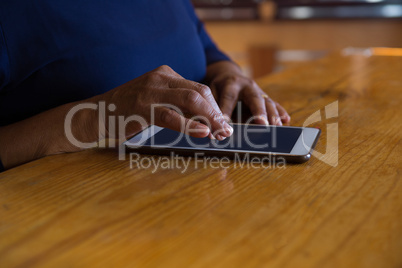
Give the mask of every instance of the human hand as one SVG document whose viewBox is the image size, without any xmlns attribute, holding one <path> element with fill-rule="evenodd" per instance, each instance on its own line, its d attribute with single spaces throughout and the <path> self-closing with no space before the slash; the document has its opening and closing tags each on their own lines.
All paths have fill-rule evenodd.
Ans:
<svg viewBox="0 0 402 268">
<path fill-rule="evenodd" d="M 218 94 L 218 102 L 223 114 L 230 118 L 236 105 L 239 100 L 244 102 L 249 108 L 253 116 L 254 123 L 258 124 L 273 125 L 277 125 L 288 124 L 290 121 L 290 117 L 284 108 L 278 103 L 274 101 L 251 79 L 244 76 L 239 68 L 234 63 L 227 61 L 223 61 L 214 64 L 208 67 L 209 85 L 211 89 L 215 90 Z"/>
<path fill-rule="evenodd" d="M 116 109 L 113 114 L 128 117 L 133 115 L 140 116 L 148 123 L 186 133 L 195 137 L 205 137 L 216 138 L 222 140 L 232 134 L 233 130 L 224 119 L 223 115 L 216 102 L 209 87 L 192 81 L 186 80 L 167 66 L 162 66 L 122 85 L 108 92 L 97 97 L 97 101 L 105 101 L 107 105 L 114 104 Z M 127 125 L 125 136 L 129 137 L 141 131 L 144 127 L 137 122 L 133 122 Z M 201 121 L 189 119 L 167 105 L 175 106 L 186 115 L 202 118 Z M 106 129 L 111 137 L 110 129 Z M 151 122 L 153 118 L 155 122 Z"/>
</svg>

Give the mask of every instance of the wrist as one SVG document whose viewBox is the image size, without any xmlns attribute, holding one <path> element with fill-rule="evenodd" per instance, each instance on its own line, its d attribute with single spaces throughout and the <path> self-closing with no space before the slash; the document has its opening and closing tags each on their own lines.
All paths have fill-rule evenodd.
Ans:
<svg viewBox="0 0 402 268">
<path fill-rule="evenodd" d="M 73 152 L 82 150 L 89 147 L 94 147 L 99 139 L 98 129 L 99 129 L 98 109 L 88 108 L 97 105 L 97 103 L 86 101 L 80 101 L 78 102 L 70 103 L 60 107 L 60 111 L 62 115 L 62 119 L 59 123 L 58 131 L 49 134 L 53 134 L 57 136 L 52 138 L 53 140 L 58 142 L 46 143 L 45 155 L 49 155 L 67 152 Z"/>
</svg>

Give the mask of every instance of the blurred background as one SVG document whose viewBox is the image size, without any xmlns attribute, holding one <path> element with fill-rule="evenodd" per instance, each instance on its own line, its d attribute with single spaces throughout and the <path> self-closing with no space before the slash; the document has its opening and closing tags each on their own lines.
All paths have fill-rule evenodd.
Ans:
<svg viewBox="0 0 402 268">
<path fill-rule="evenodd" d="M 303 62 L 320 58 L 333 51 L 362 51 L 366 48 L 375 47 L 390 47 L 395 48 L 402 47 L 402 0 L 261 0 L 192 0 L 198 15 L 204 22 L 209 33 L 222 50 L 229 54 L 242 68 L 250 77 L 258 78 L 267 74 L 290 68 Z"/>
</svg>

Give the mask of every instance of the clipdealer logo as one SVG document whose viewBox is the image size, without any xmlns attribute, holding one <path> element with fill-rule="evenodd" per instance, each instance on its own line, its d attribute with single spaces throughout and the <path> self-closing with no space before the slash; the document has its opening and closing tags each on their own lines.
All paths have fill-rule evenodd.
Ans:
<svg viewBox="0 0 402 268">
<path fill-rule="evenodd" d="M 100 102 L 99 104 L 89 103 L 80 104 L 70 110 L 65 119 L 64 126 L 65 134 L 71 144 L 81 148 L 86 148 L 97 147 L 102 148 L 111 147 L 115 147 L 116 143 L 112 143 L 107 146 L 104 139 L 97 142 L 85 143 L 78 141 L 74 136 L 72 132 L 71 126 L 74 114 L 83 109 L 87 109 L 98 110 L 99 116 L 99 137 L 104 137 L 106 131 L 104 123 L 108 112 L 116 110 L 116 106 L 113 104 L 106 105 L 105 102 Z M 338 122 L 326 124 L 326 129 L 327 137 L 325 154 L 314 149 L 311 154 L 321 161 L 331 166 L 336 167 L 338 164 L 338 141 L 339 135 Z M 130 122 L 134 121 L 140 124 L 144 130 L 149 125 L 145 119 L 137 115 L 133 115 L 126 118 L 123 116 L 108 116 L 108 129 L 118 130 L 118 134 L 116 138 L 118 138 L 119 156 L 119 160 L 126 160 L 126 148 L 121 138 L 125 140 L 124 136 L 126 125 Z M 338 101 L 335 101 L 325 106 L 324 119 L 321 115 L 321 109 L 316 111 L 305 120 L 303 127 L 307 127 L 314 123 L 320 122 L 324 120 L 338 117 Z M 271 136 L 275 139 L 272 142 L 272 146 L 276 147 L 276 132 Z M 180 109 L 168 104 L 170 108 L 181 114 Z M 246 134 L 246 143 L 256 146 L 248 139 Z M 304 147 L 309 150 L 309 146 L 304 143 L 304 137 L 302 137 Z M 241 102 L 239 106 L 238 112 L 241 116 Z M 154 114 L 152 109 L 152 122 L 154 119 Z M 247 122 L 250 123 L 253 118 Z"/>
<path fill-rule="evenodd" d="M 338 122 L 330 123 L 326 124 L 326 131 L 327 135 L 326 144 L 326 149 L 325 153 L 321 153 L 314 149 L 311 154 L 321 161 L 331 166 L 335 167 L 338 165 L 339 153 L 339 129 Z M 335 101 L 325 106 L 325 118 L 322 118 L 321 114 L 321 110 L 316 111 L 305 120 L 303 127 L 306 127 L 314 123 L 321 122 L 321 121 L 333 118 L 338 118 L 338 110 L 339 105 L 338 101 Z M 307 148 L 305 144 L 303 145 Z"/>
</svg>

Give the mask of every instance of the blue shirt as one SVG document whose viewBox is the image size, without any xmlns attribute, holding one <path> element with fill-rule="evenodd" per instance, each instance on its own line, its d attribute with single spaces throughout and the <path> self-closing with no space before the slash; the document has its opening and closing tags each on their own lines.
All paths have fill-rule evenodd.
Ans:
<svg viewBox="0 0 402 268">
<path fill-rule="evenodd" d="M 202 81 L 205 75 L 207 65 L 217 61 L 228 59 L 213 43 L 195 14 L 190 2 L 185 0 L 37 0 L 0 0 L 0 126 L 19 121 L 41 112 L 66 103 L 84 99 L 103 93 L 162 65 L 168 65 L 185 78 L 196 81 Z"/>
</svg>

